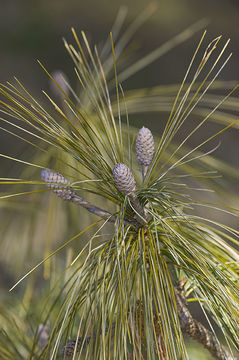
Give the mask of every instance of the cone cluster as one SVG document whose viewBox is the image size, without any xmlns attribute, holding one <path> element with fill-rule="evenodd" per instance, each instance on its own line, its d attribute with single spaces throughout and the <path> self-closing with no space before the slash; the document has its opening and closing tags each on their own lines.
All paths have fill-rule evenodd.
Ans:
<svg viewBox="0 0 239 360">
<path fill-rule="evenodd" d="M 43 181 L 47 183 L 47 187 L 52 190 L 55 194 L 64 200 L 71 200 L 74 195 L 75 195 L 75 191 L 70 187 L 70 182 L 66 179 L 60 174 L 56 172 L 52 171 L 48 169 L 44 169 L 41 173 L 41 177 Z"/>
<path fill-rule="evenodd" d="M 136 187 L 136 182 L 132 173 L 130 169 L 126 165 L 122 163 L 119 163 L 114 166 L 113 171 L 113 175 L 114 181 L 116 186 L 119 191 L 126 195 L 129 195 L 135 191 Z"/>
<path fill-rule="evenodd" d="M 149 166 L 151 163 L 153 159 L 155 149 L 154 148 L 154 141 L 153 136 L 151 132 L 148 128 L 144 127 L 142 127 L 139 131 L 137 135 L 136 142 L 136 153 L 139 163 L 144 166 Z"/>
</svg>

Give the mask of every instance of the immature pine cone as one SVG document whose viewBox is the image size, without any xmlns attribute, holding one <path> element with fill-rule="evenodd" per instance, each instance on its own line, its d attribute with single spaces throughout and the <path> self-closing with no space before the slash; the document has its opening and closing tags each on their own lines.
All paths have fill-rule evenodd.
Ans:
<svg viewBox="0 0 239 360">
<path fill-rule="evenodd" d="M 135 191 L 136 187 L 136 183 L 133 175 L 131 171 L 126 165 L 122 163 L 119 163 L 114 166 L 113 171 L 113 176 L 115 184 L 118 190 L 123 193 L 123 194 L 128 195 Z"/>
<path fill-rule="evenodd" d="M 58 196 L 64 200 L 71 200 L 74 195 L 75 195 L 75 191 L 70 187 L 69 188 L 70 182 L 66 179 L 60 174 L 56 172 L 52 171 L 48 169 L 43 169 L 41 173 L 42 180 L 47 183 L 47 187 L 52 190 Z M 62 186 L 64 185 L 69 185 L 67 186 Z"/>
<path fill-rule="evenodd" d="M 69 89 L 67 85 L 67 82 L 69 82 L 67 77 L 63 72 L 59 70 L 55 70 L 51 75 L 52 77 L 56 82 L 62 90 L 61 91 L 55 83 L 50 79 L 50 88 L 55 97 L 62 99 L 66 98 L 65 97 L 65 95 L 61 92 L 63 91 L 68 97 L 69 95 Z"/>
<path fill-rule="evenodd" d="M 148 128 L 142 127 L 139 131 L 137 135 L 136 142 L 136 153 L 139 163 L 144 166 L 148 166 L 151 164 L 154 154 L 154 141 L 153 136 L 151 132 Z"/>
</svg>

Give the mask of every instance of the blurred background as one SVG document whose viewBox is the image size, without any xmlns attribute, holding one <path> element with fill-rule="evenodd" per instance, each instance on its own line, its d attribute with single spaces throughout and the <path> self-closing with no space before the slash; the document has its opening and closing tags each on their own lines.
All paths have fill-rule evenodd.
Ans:
<svg viewBox="0 0 239 360">
<path fill-rule="evenodd" d="M 93 0 L 84 1 L 68 0 L 40 0 L 36 1 L 26 0 L 1 0 L 0 25 L 0 82 L 11 81 L 16 75 L 34 95 L 39 97 L 42 89 L 49 90 L 49 79 L 37 62 L 37 58 L 44 64 L 49 72 L 59 69 L 66 73 L 73 87 L 75 86 L 76 80 L 71 60 L 64 47 L 62 38 L 66 38 L 69 42 L 74 41 L 71 32 L 71 27 L 75 28 L 78 33 L 84 29 L 88 38 L 94 45 L 106 40 L 121 5 L 128 7 L 128 13 L 124 27 L 131 23 L 150 3 L 149 1 L 137 0 L 129 0 L 125 2 L 104 0 L 99 1 Z M 239 30 L 237 25 L 239 17 L 239 2 L 235 0 L 163 0 L 155 1 L 157 9 L 149 19 L 138 31 L 134 38 L 135 54 L 136 59 L 148 53 L 174 36 L 192 24 L 203 18 L 208 20 L 207 31 L 207 42 L 222 34 L 224 39 L 231 38 L 229 51 L 233 51 L 233 57 L 220 75 L 220 79 L 227 80 L 239 80 Z M 197 43 L 203 31 L 199 32 L 185 42 L 174 48 L 151 65 L 130 78 L 123 84 L 124 90 L 155 85 L 180 83 L 183 77 Z M 236 131 L 229 131 L 224 136 L 223 143 L 216 154 L 231 161 L 236 165 L 238 148 L 234 148 L 237 143 L 238 135 Z M 0 136 L 0 152 L 12 140 L 5 134 Z M 154 131 L 158 129 L 155 121 L 152 125 Z"/>
<path fill-rule="evenodd" d="M 71 27 L 75 27 L 77 34 L 83 29 L 91 43 L 96 44 L 106 40 L 119 10 L 120 6 L 125 6 L 129 9 L 124 28 L 137 17 L 150 2 L 141 0 L 115 1 L 103 0 L 99 1 L 93 0 L 82 1 L 78 0 L 0 0 L 0 82 L 12 81 L 14 76 L 18 77 L 31 92 L 37 97 L 41 97 L 41 89 L 49 90 L 49 79 L 37 62 L 37 58 L 44 64 L 49 72 L 59 69 L 66 73 L 73 87 L 76 85 L 76 81 L 72 62 L 64 47 L 62 38 L 66 38 L 69 42 L 74 41 L 71 32 Z M 135 50 L 135 58 L 140 58 L 199 20 L 204 18 L 208 20 L 207 31 L 207 43 L 219 35 L 223 35 L 224 39 L 231 38 L 229 49 L 234 54 L 229 63 L 220 75 L 220 79 L 227 80 L 239 80 L 239 31 L 238 27 L 239 13 L 239 0 L 162 0 L 155 2 L 158 6 L 154 14 L 138 31 L 134 38 Z M 173 49 L 149 66 L 133 76 L 123 83 L 124 90 L 146 87 L 163 84 L 173 84 L 181 82 L 197 43 L 202 34 L 203 29 L 188 40 Z M 216 155 L 238 166 L 238 130 L 233 129 L 224 134 L 222 144 L 218 150 Z M 0 153 L 13 153 L 17 154 L 21 149 L 21 143 L 16 143 L 15 138 L 5 133 L 0 133 Z M 160 127 L 155 118 L 138 120 L 132 115 L 132 121 L 136 124 L 146 123 L 152 129 L 159 132 Z M 1 160 L 1 177 L 6 176 L 10 166 L 16 166 L 12 163 Z M 192 358 L 197 359 L 198 353 L 193 354 L 197 346 L 194 344 L 191 349 Z M 4 289 L 8 289 L 8 283 L 5 283 Z M 208 355 L 205 351 L 204 359 Z M 199 137 L 205 135 L 199 133 Z"/>
<path fill-rule="evenodd" d="M 19 76 L 35 91 L 46 86 L 47 78 L 42 75 L 42 71 L 36 63 L 36 59 L 40 59 L 50 71 L 59 68 L 73 76 L 71 62 L 63 47 L 62 36 L 68 40 L 72 39 L 70 30 L 72 26 L 78 31 L 83 30 L 92 38 L 94 43 L 105 40 L 121 5 L 127 6 L 128 12 L 127 23 L 131 22 L 150 2 L 141 0 L 115 1 L 103 0 L 99 1 L 93 0 L 84 1 L 70 0 L 40 0 L 36 1 L 26 0 L 1 0 L 0 25 L 0 42 L 1 46 L 0 63 L 0 75 L 1 81 L 10 80 L 14 75 Z M 138 32 L 137 37 L 139 54 L 146 53 L 200 19 L 207 18 L 209 22 L 207 28 L 209 37 L 213 38 L 221 34 L 226 38 L 230 37 L 232 40 L 231 45 L 234 55 L 229 67 L 225 70 L 223 75 L 226 79 L 239 77 L 239 69 L 238 65 L 239 47 L 238 42 L 239 30 L 237 25 L 239 16 L 239 2 L 235 0 L 179 0 L 161 0 L 156 2 L 158 9 L 154 14 Z M 137 80 L 141 85 L 143 80 L 146 84 L 173 83 L 181 80 L 186 66 L 196 43 L 195 38 L 190 40 L 161 59 L 153 66 L 157 71 L 157 77 L 153 69 L 145 70 L 142 74 L 142 81 L 137 75 Z"/>
</svg>

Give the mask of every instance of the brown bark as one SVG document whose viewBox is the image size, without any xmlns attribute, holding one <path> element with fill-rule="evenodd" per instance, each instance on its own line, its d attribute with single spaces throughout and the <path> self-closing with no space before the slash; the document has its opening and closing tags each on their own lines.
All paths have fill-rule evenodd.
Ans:
<svg viewBox="0 0 239 360">
<path fill-rule="evenodd" d="M 187 334 L 198 342 L 202 344 L 211 354 L 215 359 L 220 360 L 236 360 L 236 358 L 231 355 L 225 348 L 220 345 L 216 338 L 214 334 L 203 326 L 200 322 L 193 318 L 191 314 L 186 305 L 186 301 L 180 289 L 176 289 L 175 292 L 178 314 L 178 315 L 182 332 Z"/>
</svg>

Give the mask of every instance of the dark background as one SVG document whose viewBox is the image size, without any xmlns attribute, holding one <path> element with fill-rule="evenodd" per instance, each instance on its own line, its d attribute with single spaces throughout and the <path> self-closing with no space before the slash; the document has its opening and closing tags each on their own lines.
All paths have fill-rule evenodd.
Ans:
<svg viewBox="0 0 239 360">
<path fill-rule="evenodd" d="M 35 59 L 40 59 L 47 67 L 51 71 L 55 69 L 63 69 L 71 78 L 73 75 L 72 64 L 63 46 L 62 37 L 72 40 L 71 27 L 75 27 L 78 32 L 82 29 L 97 43 L 107 37 L 120 6 L 125 4 L 128 8 L 127 22 L 129 23 L 151 2 L 140 0 L 129 0 L 124 2 L 104 0 L 99 1 L 93 0 L 82 1 L 78 0 L 1 0 L 0 15 L 0 82 L 12 79 L 14 75 L 19 76 L 32 91 L 38 92 L 42 87 L 46 87 L 48 81 Z M 167 40 L 201 18 L 209 19 L 208 32 L 208 40 L 222 34 L 226 38 L 230 37 L 232 41 L 230 47 L 234 54 L 229 66 L 223 71 L 222 77 L 226 79 L 234 79 L 239 78 L 239 45 L 238 40 L 239 0 L 163 0 L 157 1 L 158 9 L 152 17 L 139 31 L 136 38 L 139 46 L 138 54 L 146 53 Z M 200 35 L 196 34 L 194 38 L 174 49 L 154 64 L 151 69 L 142 71 L 141 78 L 137 75 L 131 82 L 140 86 L 164 83 L 174 83 L 182 80 L 183 75 L 193 50 Z"/>
<path fill-rule="evenodd" d="M 76 83 L 72 62 L 64 47 L 62 37 L 74 42 L 71 32 L 72 25 L 78 33 L 83 29 L 94 44 L 106 40 L 120 6 L 124 5 L 128 7 L 128 15 L 125 23 L 130 24 L 150 2 L 141 0 L 129 0 L 124 2 L 104 0 L 99 1 L 93 0 L 82 1 L 78 0 L 0 0 L 0 82 L 13 81 L 13 76 L 17 76 L 34 95 L 39 97 L 42 89 L 48 90 L 49 84 L 48 78 L 37 62 L 37 58 L 44 64 L 49 72 L 59 69 L 63 70 L 69 78 L 73 87 Z M 220 75 L 220 79 L 229 80 L 239 80 L 239 31 L 238 27 L 239 13 L 239 0 L 162 0 L 156 2 L 158 9 L 150 19 L 140 29 L 134 38 L 137 48 L 136 54 L 137 58 L 149 52 L 200 19 L 205 18 L 209 19 L 207 38 L 207 42 L 222 34 L 225 41 L 231 37 L 229 48 L 234 54 L 229 63 Z M 123 83 L 124 90 L 140 87 L 181 82 L 197 43 L 203 31 L 200 31 L 190 39 L 170 51 L 150 66 Z M 227 160 L 232 160 L 236 166 L 238 149 L 236 146 L 238 135 L 236 131 L 230 131 L 225 136 L 226 152 L 222 145 L 217 153 Z M 0 152 L 4 152 L 11 139 L 5 134 L 0 136 Z M 153 124 L 153 130 L 157 130 Z"/>
</svg>

